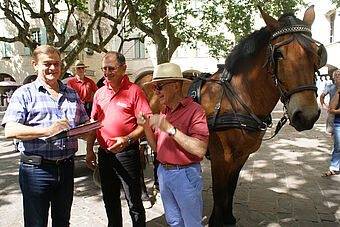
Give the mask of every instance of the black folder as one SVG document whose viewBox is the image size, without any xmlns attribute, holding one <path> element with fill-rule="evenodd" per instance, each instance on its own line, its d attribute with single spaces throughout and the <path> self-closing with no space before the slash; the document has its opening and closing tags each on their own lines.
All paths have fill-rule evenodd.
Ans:
<svg viewBox="0 0 340 227">
<path fill-rule="evenodd" d="M 95 130 L 99 128 L 103 127 L 101 123 L 102 122 L 96 121 L 80 125 L 76 127 L 72 128 L 65 129 L 51 136 L 45 138 L 45 141 L 50 142 L 60 139 L 65 138 L 76 136 L 87 132 Z"/>
</svg>

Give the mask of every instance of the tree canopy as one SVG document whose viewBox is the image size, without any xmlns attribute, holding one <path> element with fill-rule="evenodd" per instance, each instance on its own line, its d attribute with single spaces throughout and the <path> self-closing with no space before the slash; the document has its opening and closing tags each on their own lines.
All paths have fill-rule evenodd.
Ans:
<svg viewBox="0 0 340 227">
<path fill-rule="evenodd" d="M 200 43 L 206 44 L 210 49 L 210 55 L 217 58 L 226 55 L 237 40 L 253 31 L 255 19 L 260 17 L 256 5 L 260 5 L 268 13 L 277 17 L 286 12 L 296 12 L 301 6 L 305 6 L 303 0 L 268 0 L 264 1 L 256 0 L 156 0 L 122 0 L 118 1 L 102 0 L 86 1 L 88 0 L 36 0 L 34 5 L 30 0 L 15 1 L 11 0 L 1 0 L 0 7 L 7 19 L 15 29 L 11 37 L 0 37 L 0 41 L 9 42 L 20 42 L 32 51 L 39 43 L 32 36 L 31 29 L 35 26 L 45 27 L 46 31 L 46 43 L 56 46 L 64 55 L 62 73 L 66 71 L 74 62 L 81 51 L 85 48 L 90 48 L 98 53 L 107 51 L 104 46 L 115 36 L 120 37 L 122 41 L 137 39 L 144 41 L 145 37 L 150 37 L 156 47 L 157 59 L 158 64 L 170 61 L 171 57 L 179 46 L 186 44 L 193 48 L 198 48 Z M 136 34 L 136 30 L 138 35 L 131 38 L 130 34 Z M 92 39 L 94 30 L 96 39 Z"/>
<path fill-rule="evenodd" d="M 126 0 L 129 11 L 129 20 L 131 26 L 152 39 L 156 47 L 157 59 L 158 63 L 169 62 L 173 54 L 178 47 L 183 44 L 188 44 L 193 48 L 197 48 L 199 42 L 203 42 L 209 47 L 211 56 L 216 57 L 225 56 L 237 40 L 253 31 L 254 23 L 256 16 L 259 17 L 259 12 L 256 5 L 260 5 L 267 13 L 277 17 L 284 13 L 290 12 L 295 13 L 301 6 L 305 6 L 303 0 L 266 0 L 268 1 L 252 0 L 245 1 L 239 0 L 196 0 L 192 1 L 182 0 L 160 0 L 156 1 L 146 0 Z"/>
<path fill-rule="evenodd" d="M 332 0 L 332 3 L 336 4 L 336 7 L 339 8 L 340 6 L 340 0 Z"/>
</svg>

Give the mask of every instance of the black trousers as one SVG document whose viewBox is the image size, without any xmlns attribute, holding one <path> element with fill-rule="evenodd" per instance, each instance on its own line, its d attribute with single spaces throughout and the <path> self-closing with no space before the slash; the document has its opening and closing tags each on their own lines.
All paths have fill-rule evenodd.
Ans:
<svg viewBox="0 0 340 227">
<path fill-rule="evenodd" d="M 141 166 L 140 161 L 139 148 L 138 143 L 134 143 L 121 152 L 114 154 L 102 148 L 99 148 L 98 155 L 99 170 L 101 179 L 101 187 L 108 220 L 108 227 L 117 227 L 122 226 L 122 216 L 120 196 L 120 185 L 122 185 L 129 208 L 131 218 L 134 227 L 145 227 L 145 211 L 142 203 L 141 196 L 140 173 Z"/>
</svg>

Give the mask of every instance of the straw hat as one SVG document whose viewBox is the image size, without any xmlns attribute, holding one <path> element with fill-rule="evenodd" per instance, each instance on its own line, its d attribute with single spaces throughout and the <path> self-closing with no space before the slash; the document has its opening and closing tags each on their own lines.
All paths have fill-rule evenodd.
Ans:
<svg viewBox="0 0 340 227">
<path fill-rule="evenodd" d="M 90 66 L 86 66 L 82 61 L 78 60 L 77 60 L 74 67 L 72 68 L 87 68 Z"/>
<path fill-rule="evenodd" d="M 183 78 L 183 74 L 182 73 L 179 65 L 172 63 L 162 63 L 164 64 L 157 65 L 153 73 L 153 77 L 151 82 L 148 83 L 151 83 L 166 80 L 183 80 L 192 81 L 189 79 Z"/>
</svg>

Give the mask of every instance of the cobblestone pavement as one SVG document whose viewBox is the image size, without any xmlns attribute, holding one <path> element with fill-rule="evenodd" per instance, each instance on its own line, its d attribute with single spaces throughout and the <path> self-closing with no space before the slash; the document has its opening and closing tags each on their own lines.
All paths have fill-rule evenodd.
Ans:
<svg viewBox="0 0 340 227">
<path fill-rule="evenodd" d="M 237 219 L 237 226 L 268 226 L 272 227 L 281 226 L 340 226 L 340 210 L 339 206 L 340 198 L 340 175 L 325 178 L 320 175 L 325 171 L 329 164 L 332 144 L 329 136 L 324 131 L 326 114 L 324 111 L 312 130 L 297 133 L 291 126 L 286 125 L 274 139 L 263 142 L 261 147 L 256 153 L 251 155 L 241 172 L 234 200 L 234 214 Z M 22 205 L 21 193 L 18 183 L 18 153 L 14 151 L 12 140 L 5 139 L 2 127 L 0 133 L 0 227 L 12 227 L 23 226 Z M 83 157 L 78 157 L 76 161 L 75 174 L 75 189 L 71 220 L 71 226 L 97 227 L 106 226 L 106 217 L 100 190 L 93 182 L 92 173 L 86 166 Z M 210 162 L 205 159 L 202 164 L 204 186 L 203 193 L 204 208 L 203 213 L 203 224 L 207 226 L 213 203 L 210 167 Z M 147 227 L 158 227 L 167 226 L 160 197 L 158 194 L 153 207 L 146 210 L 147 222 Z M 148 165 L 145 171 L 145 181 L 150 195 L 152 195 L 152 166 Z M 126 202 L 122 194 L 122 200 L 124 227 L 132 227 Z M 273 114 L 274 123 L 278 121 L 282 114 L 282 106 L 278 105 Z M 269 130 L 265 137 L 271 136 Z"/>
</svg>

